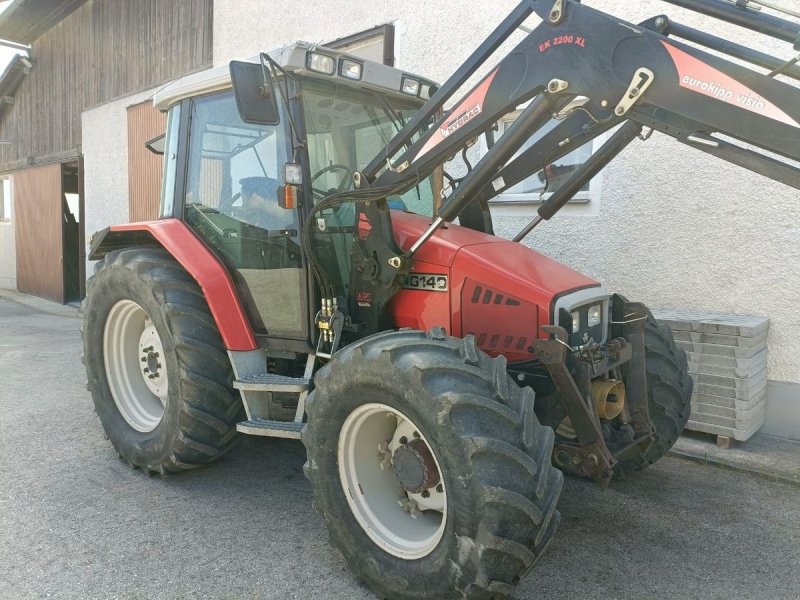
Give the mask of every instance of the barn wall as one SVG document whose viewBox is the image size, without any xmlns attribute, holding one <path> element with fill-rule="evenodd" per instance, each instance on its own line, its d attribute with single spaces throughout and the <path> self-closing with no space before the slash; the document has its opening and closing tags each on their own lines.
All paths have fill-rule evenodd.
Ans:
<svg viewBox="0 0 800 600">
<path fill-rule="evenodd" d="M 82 6 L 33 42 L 31 55 L 35 65 L 15 95 L 13 107 L 5 113 L 0 121 L 0 138 L 12 140 L 12 144 L 0 145 L 0 172 L 58 159 L 77 158 L 81 145 L 81 112 L 104 102 L 146 89 L 210 65 L 212 46 L 212 0 L 139 0 L 132 2 L 92 0 Z"/>
</svg>

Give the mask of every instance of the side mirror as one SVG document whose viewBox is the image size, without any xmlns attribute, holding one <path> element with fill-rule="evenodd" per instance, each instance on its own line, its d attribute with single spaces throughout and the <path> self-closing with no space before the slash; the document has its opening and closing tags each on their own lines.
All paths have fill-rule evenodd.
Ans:
<svg viewBox="0 0 800 600">
<path fill-rule="evenodd" d="M 275 89 L 275 82 L 269 70 L 261 64 L 241 61 L 230 61 L 230 71 L 234 94 L 238 110 L 243 121 L 252 124 L 274 126 L 280 124 L 280 119 Z"/>
</svg>

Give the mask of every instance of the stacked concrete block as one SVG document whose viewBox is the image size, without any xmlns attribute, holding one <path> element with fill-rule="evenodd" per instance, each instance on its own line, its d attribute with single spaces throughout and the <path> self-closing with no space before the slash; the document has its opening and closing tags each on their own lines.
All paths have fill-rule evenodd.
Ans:
<svg viewBox="0 0 800 600">
<path fill-rule="evenodd" d="M 674 311 L 660 311 L 653 314 L 658 320 L 670 327 L 678 347 L 686 351 L 689 369 L 694 385 L 688 429 L 710 433 L 727 439 L 746 440 L 761 428 L 765 417 L 767 378 L 767 338 L 769 323 L 767 318 Z"/>
</svg>

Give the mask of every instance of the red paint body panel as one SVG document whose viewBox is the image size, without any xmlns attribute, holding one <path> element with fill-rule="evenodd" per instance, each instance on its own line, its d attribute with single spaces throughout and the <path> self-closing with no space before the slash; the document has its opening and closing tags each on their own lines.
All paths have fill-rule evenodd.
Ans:
<svg viewBox="0 0 800 600">
<path fill-rule="evenodd" d="M 393 297 L 389 306 L 389 310 L 397 327 L 407 327 L 420 330 L 428 330 L 434 327 L 444 327 L 447 332 L 451 333 L 451 288 L 444 292 L 402 289 Z M 448 267 L 419 260 L 415 260 L 411 273 L 441 274 L 450 275 L 450 271 Z"/>
<path fill-rule="evenodd" d="M 485 333 L 481 348 L 492 355 L 503 354 L 512 362 L 532 358 L 527 348 L 534 338 L 543 337 L 540 327 L 550 323 L 550 307 L 555 297 L 566 292 L 589 287 L 597 287 L 599 283 L 523 245 L 454 225 L 448 225 L 446 229 L 441 229 L 417 252 L 414 269 L 418 272 L 449 272 L 449 316 L 440 306 L 442 293 L 417 290 L 404 290 L 395 297 L 391 306 L 397 324 L 425 330 L 435 326 L 445 326 L 451 334 L 460 337 L 472 332 L 479 338 Z M 393 225 L 399 245 L 406 251 L 431 222 L 429 218 L 392 210 Z M 476 304 L 471 302 L 476 286 L 481 286 L 481 296 Z M 433 271 L 433 264 L 446 269 Z M 487 292 L 492 294 L 484 304 Z M 496 304 L 498 295 L 503 299 Z"/>
<path fill-rule="evenodd" d="M 478 346 L 492 355 L 503 354 L 511 362 L 528 360 L 530 356 L 528 349 L 539 336 L 539 307 L 533 302 L 524 299 L 504 289 L 499 289 L 467 276 L 458 302 L 461 318 L 460 338 L 470 334 L 475 336 Z"/>
<path fill-rule="evenodd" d="M 148 231 L 194 278 L 201 287 L 217 325 L 226 348 L 235 351 L 246 351 L 258 348 L 252 329 L 240 301 L 235 287 L 226 270 L 213 253 L 200 241 L 186 224 L 176 219 L 166 219 L 157 221 L 135 223 L 113 226 L 109 229 L 114 232 L 135 231 Z"/>
</svg>

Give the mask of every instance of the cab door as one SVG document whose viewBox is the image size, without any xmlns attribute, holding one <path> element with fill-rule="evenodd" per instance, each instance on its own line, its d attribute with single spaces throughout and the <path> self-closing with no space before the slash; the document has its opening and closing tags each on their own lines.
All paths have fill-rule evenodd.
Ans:
<svg viewBox="0 0 800 600">
<path fill-rule="evenodd" d="M 188 166 L 185 189 L 183 216 L 188 225 L 210 245 L 227 265 L 255 331 L 279 338 L 307 339 L 308 322 L 305 279 L 300 248 L 300 220 L 297 209 L 283 209 L 278 204 L 277 191 L 282 184 L 283 166 L 287 161 L 288 148 L 284 127 L 285 119 L 277 126 L 252 125 L 241 121 L 232 92 L 228 91 L 195 98 L 192 102 L 187 154 Z"/>
</svg>

